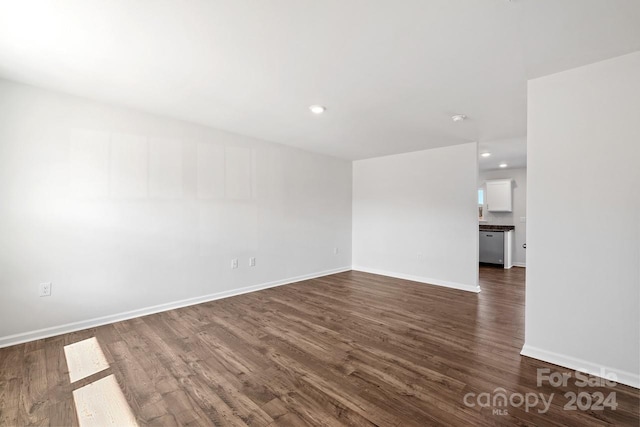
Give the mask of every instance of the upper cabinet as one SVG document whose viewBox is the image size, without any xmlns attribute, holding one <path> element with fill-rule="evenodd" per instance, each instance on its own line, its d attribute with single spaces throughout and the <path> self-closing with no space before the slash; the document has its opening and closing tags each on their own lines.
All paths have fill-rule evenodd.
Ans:
<svg viewBox="0 0 640 427">
<path fill-rule="evenodd" d="M 500 179 L 498 180 L 490 180 L 486 181 L 486 202 L 487 210 L 491 212 L 512 212 L 512 179 Z"/>
</svg>

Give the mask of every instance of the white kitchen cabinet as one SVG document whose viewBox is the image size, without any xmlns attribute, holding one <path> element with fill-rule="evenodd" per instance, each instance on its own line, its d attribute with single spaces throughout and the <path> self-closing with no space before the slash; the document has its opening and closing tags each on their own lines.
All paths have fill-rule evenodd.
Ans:
<svg viewBox="0 0 640 427">
<path fill-rule="evenodd" d="M 486 201 L 487 211 L 492 212 L 512 212 L 512 179 L 499 179 L 497 180 L 490 180 L 486 181 Z"/>
</svg>

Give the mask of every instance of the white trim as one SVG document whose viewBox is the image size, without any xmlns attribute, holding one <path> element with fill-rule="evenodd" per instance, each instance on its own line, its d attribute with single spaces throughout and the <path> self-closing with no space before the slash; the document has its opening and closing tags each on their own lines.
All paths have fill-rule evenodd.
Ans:
<svg viewBox="0 0 640 427">
<path fill-rule="evenodd" d="M 516 267 L 521 267 L 526 268 L 526 263 L 520 262 L 513 262 L 513 266 Z"/>
<path fill-rule="evenodd" d="M 617 377 L 617 383 L 624 384 L 635 388 L 640 389 L 640 375 L 620 370 L 584 360 L 569 356 L 533 347 L 525 344 L 520 354 L 535 359 L 576 370 L 600 377 L 605 373 L 614 373 Z"/>
<path fill-rule="evenodd" d="M 152 306 L 120 313 L 61 325 L 2 337 L 0 337 L 0 348 L 6 347 L 27 342 L 63 334 L 95 327 L 161 312 L 243 294 L 320 277 L 352 270 L 350 266 L 318 272 L 241 288 L 201 296 Z"/>
<path fill-rule="evenodd" d="M 442 280 L 410 275 L 402 273 L 391 272 L 387 271 L 354 265 L 352 268 L 353 270 L 363 272 L 412 281 L 422 283 L 455 289 L 476 293 L 479 293 L 481 289 L 479 285 L 474 285 L 464 284 Z"/>
</svg>

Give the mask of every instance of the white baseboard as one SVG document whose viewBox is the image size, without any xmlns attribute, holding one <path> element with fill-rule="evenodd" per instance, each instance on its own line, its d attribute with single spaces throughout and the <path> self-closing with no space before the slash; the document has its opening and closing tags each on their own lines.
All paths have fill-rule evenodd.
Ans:
<svg viewBox="0 0 640 427">
<path fill-rule="evenodd" d="M 515 267 L 521 267 L 526 268 L 526 263 L 518 262 L 514 262 L 513 265 Z"/>
<path fill-rule="evenodd" d="M 600 377 L 604 373 L 613 373 L 618 377 L 616 382 L 636 388 L 640 388 L 640 375 L 624 371 L 565 355 L 533 347 L 526 344 L 522 347 L 521 355 L 568 368 L 572 370 L 576 370 Z"/>
<path fill-rule="evenodd" d="M 333 269 L 261 284 L 201 296 L 167 303 L 100 317 L 22 333 L 0 337 L 0 348 L 77 331 L 161 312 L 197 304 L 252 292 L 311 279 L 352 270 L 350 266 Z"/>
<path fill-rule="evenodd" d="M 472 285 L 453 282 L 410 275 L 401 273 L 398 273 L 354 265 L 351 269 L 358 271 L 401 279 L 422 283 L 444 287 L 456 289 L 475 293 L 479 293 L 481 289 L 479 285 Z"/>
</svg>

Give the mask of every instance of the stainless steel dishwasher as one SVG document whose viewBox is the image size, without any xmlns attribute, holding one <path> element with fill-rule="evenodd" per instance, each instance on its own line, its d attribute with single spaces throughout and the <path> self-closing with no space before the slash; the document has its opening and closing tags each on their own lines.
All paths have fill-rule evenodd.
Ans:
<svg viewBox="0 0 640 427">
<path fill-rule="evenodd" d="M 481 263 L 504 264 L 504 231 L 479 231 L 479 260 Z"/>
</svg>

